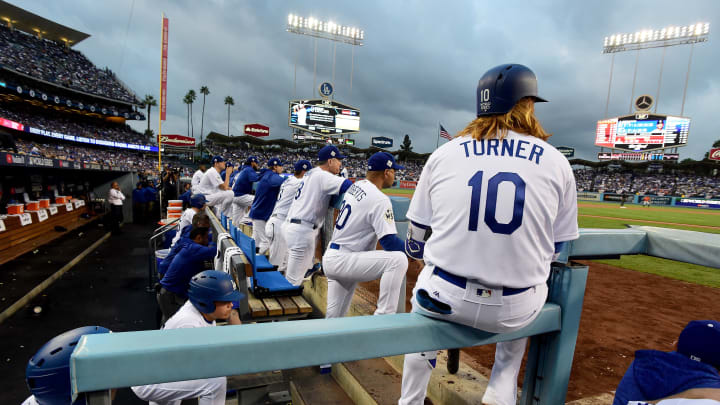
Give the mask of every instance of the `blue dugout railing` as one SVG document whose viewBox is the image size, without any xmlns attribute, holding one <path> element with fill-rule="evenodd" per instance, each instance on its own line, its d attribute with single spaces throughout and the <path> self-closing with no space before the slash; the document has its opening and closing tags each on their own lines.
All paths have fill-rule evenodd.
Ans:
<svg viewBox="0 0 720 405">
<path fill-rule="evenodd" d="M 321 319 L 193 329 L 129 332 L 84 336 L 71 357 L 71 382 L 74 395 L 86 395 L 89 405 L 110 404 L 110 389 L 137 385 L 242 374 L 388 356 L 423 351 L 475 346 L 524 337 L 530 338 L 528 359 L 520 404 L 564 404 L 577 337 L 588 270 L 587 266 L 573 264 L 569 259 L 611 257 L 628 254 L 646 254 L 720 268 L 720 235 L 715 235 L 648 227 L 621 230 L 582 229 L 579 239 L 567 245 L 560 259 L 571 264 L 555 264 L 548 282 L 550 287 L 548 300 L 537 319 L 525 328 L 508 334 L 494 334 L 413 314 L 401 314 L 333 319 Z"/>
</svg>

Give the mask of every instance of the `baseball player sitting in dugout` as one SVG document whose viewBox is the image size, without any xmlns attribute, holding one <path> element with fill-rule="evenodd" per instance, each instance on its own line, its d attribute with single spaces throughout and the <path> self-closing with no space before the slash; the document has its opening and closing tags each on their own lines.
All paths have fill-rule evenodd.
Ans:
<svg viewBox="0 0 720 405">
<path fill-rule="evenodd" d="M 205 262 L 213 260 L 217 251 L 216 244 L 209 244 L 209 228 L 197 227 L 192 229 L 189 236 L 190 242 L 173 258 L 168 270 L 160 281 L 161 288 L 157 298 L 162 314 L 162 320 L 163 324 L 185 303 L 190 280 L 194 276 L 205 269 Z"/>
<path fill-rule="evenodd" d="M 654 350 L 639 350 L 635 352 L 635 358 L 628 368 L 616 390 L 613 405 L 626 405 L 630 401 L 653 401 L 670 397 L 690 399 L 708 398 L 720 401 L 720 322 L 712 320 L 696 320 L 688 323 L 679 336 L 676 342 L 676 351 L 666 352 Z"/>
<path fill-rule="evenodd" d="M 208 270 L 195 275 L 190 282 L 188 293 L 189 300 L 166 323 L 164 329 L 173 329 L 207 327 L 216 326 L 216 320 L 227 320 L 230 325 L 241 325 L 238 312 L 233 307 L 243 298 L 243 294 L 237 291 L 230 275 L 223 272 L 212 270 Z M 137 386 L 131 388 L 136 395 L 142 400 L 158 404 L 179 405 L 183 399 L 198 398 L 198 405 L 225 405 L 227 381 L 226 377 L 212 378 Z"/>
<path fill-rule="evenodd" d="M 413 312 L 494 333 L 505 333 L 521 329 L 535 320 L 548 297 L 547 283 L 554 254 L 561 250 L 563 242 L 578 239 L 576 185 L 569 161 L 546 140 L 551 136 L 541 126 L 534 113 L 535 103 L 546 101 L 538 96 L 536 75 L 527 67 L 517 64 L 506 64 L 490 69 L 480 78 L 477 89 L 477 116 L 453 139 L 434 151 L 423 168 L 407 214 L 410 221 L 406 246 L 409 256 L 426 261 L 418 277 L 412 299 Z M 527 338 L 497 343 L 494 363 L 487 388 L 481 400 L 483 404 L 516 404 L 518 375 L 527 340 Z M 406 355 L 404 360 L 401 405 L 419 405 L 423 403 L 437 354 L 433 351 Z"/>
</svg>

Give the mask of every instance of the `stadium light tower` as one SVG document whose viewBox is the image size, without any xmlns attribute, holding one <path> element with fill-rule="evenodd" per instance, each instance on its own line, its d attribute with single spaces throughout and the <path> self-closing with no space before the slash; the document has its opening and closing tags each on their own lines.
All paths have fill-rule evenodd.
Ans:
<svg viewBox="0 0 720 405">
<path fill-rule="evenodd" d="M 292 14 L 288 14 L 288 18 L 286 31 L 294 34 L 311 36 L 315 38 L 314 43 L 314 48 L 313 91 L 315 91 L 316 85 L 317 61 L 317 39 L 319 38 L 352 45 L 350 85 L 350 95 L 352 91 L 352 84 L 354 65 L 354 46 L 363 46 L 364 37 L 364 30 L 354 27 L 338 24 L 332 21 L 324 21 L 311 17 L 307 18 Z M 335 77 L 335 64 L 336 48 L 337 44 L 334 44 L 333 52 L 332 81 L 334 85 Z M 295 65 L 294 96 L 296 92 L 297 72 L 297 57 L 296 55 Z"/>
<path fill-rule="evenodd" d="M 610 74 L 605 114 L 605 118 L 609 117 L 608 112 L 610 93 L 610 88 L 612 80 L 615 53 L 627 51 L 636 51 L 636 59 L 629 113 L 632 109 L 640 50 L 662 47 L 663 51 L 655 103 L 655 113 L 657 109 L 666 51 L 666 47 L 681 45 L 691 45 L 687 71 L 680 115 L 683 115 L 686 94 L 694 46 L 697 43 L 707 42 L 709 38 L 709 23 L 698 23 L 685 26 L 671 26 L 656 30 L 649 29 L 630 33 L 620 33 L 604 37 L 603 53 L 612 54 Z"/>
</svg>

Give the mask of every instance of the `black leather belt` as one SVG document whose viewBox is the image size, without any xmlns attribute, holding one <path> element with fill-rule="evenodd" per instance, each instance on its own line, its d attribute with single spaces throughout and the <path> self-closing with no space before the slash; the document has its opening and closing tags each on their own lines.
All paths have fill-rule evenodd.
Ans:
<svg viewBox="0 0 720 405">
<path fill-rule="evenodd" d="M 441 278 L 461 288 L 465 289 L 467 285 L 467 279 L 463 277 L 452 274 L 448 272 L 443 269 L 436 266 L 433 271 L 433 274 L 437 275 Z M 520 288 L 515 288 L 503 287 L 503 296 L 509 296 L 518 294 L 526 291 L 532 287 Z"/>
<path fill-rule="evenodd" d="M 308 226 L 312 226 L 312 229 L 317 229 L 317 225 L 314 224 L 307 221 L 302 220 L 297 218 L 292 218 L 294 219 L 290 219 L 290 222 L 296 224 L 304 224 Z"/>
</svg>

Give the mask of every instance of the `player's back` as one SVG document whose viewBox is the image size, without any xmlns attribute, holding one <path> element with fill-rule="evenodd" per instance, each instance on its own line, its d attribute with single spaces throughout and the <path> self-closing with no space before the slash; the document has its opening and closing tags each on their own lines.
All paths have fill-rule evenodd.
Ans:
<svg viewBox="0 0 720 405">
<path fill-rule="evenodd" d="M 388 197 L 377 188 L 374 184 L 367 180 L 362 180 L 355 183 L 345 192 L 342 205 L 337 217 L 331 242 L 339 245 L 343 248 L 354 252 L 375 250 L 378 239 L 386 235 L 396 233 L 392 206 Z"/>
<path fill-rule="evenodd" d="M 428 261 L 454 274 L 477 280 L 488 285 L 521 288 L 539 284 L 545 281 L 548 275 L 555 242 L 577 239 L 577 212 L 575 182 L 568 160 L 549 144 L 535 137 L 509 132 L 506 138 L 477 141 L 468 136 L 456 138 L 444 145 L 432 154 L 424 168 L 408 214 L 411 220 L 432 227 L 432 234 L 425 247 L 425 256 Z"/>
<path fill-rule="evenodd" d="M 291 175 L 281 186 L 278 194 L 277 201 L 273 210 L 273 214 L 277 214 L 283 216 L 283 217 L 287 215 L 294 200 L 298 188 L 301 182 L 302 181 L 293 175 Z"/>
<path fill-rule="evenodd" d="M 344 179 L 334 175 L 329 172 L 317 167 L 307 172 L 297 189 L 294 201 L 288 213 L 289 219 L 298 219 L 312 223 L 318 227 L 322 226 L 325 217 L 324 212 L 328 207 L 331 195 L 338 193 Z"/>
</svg>

